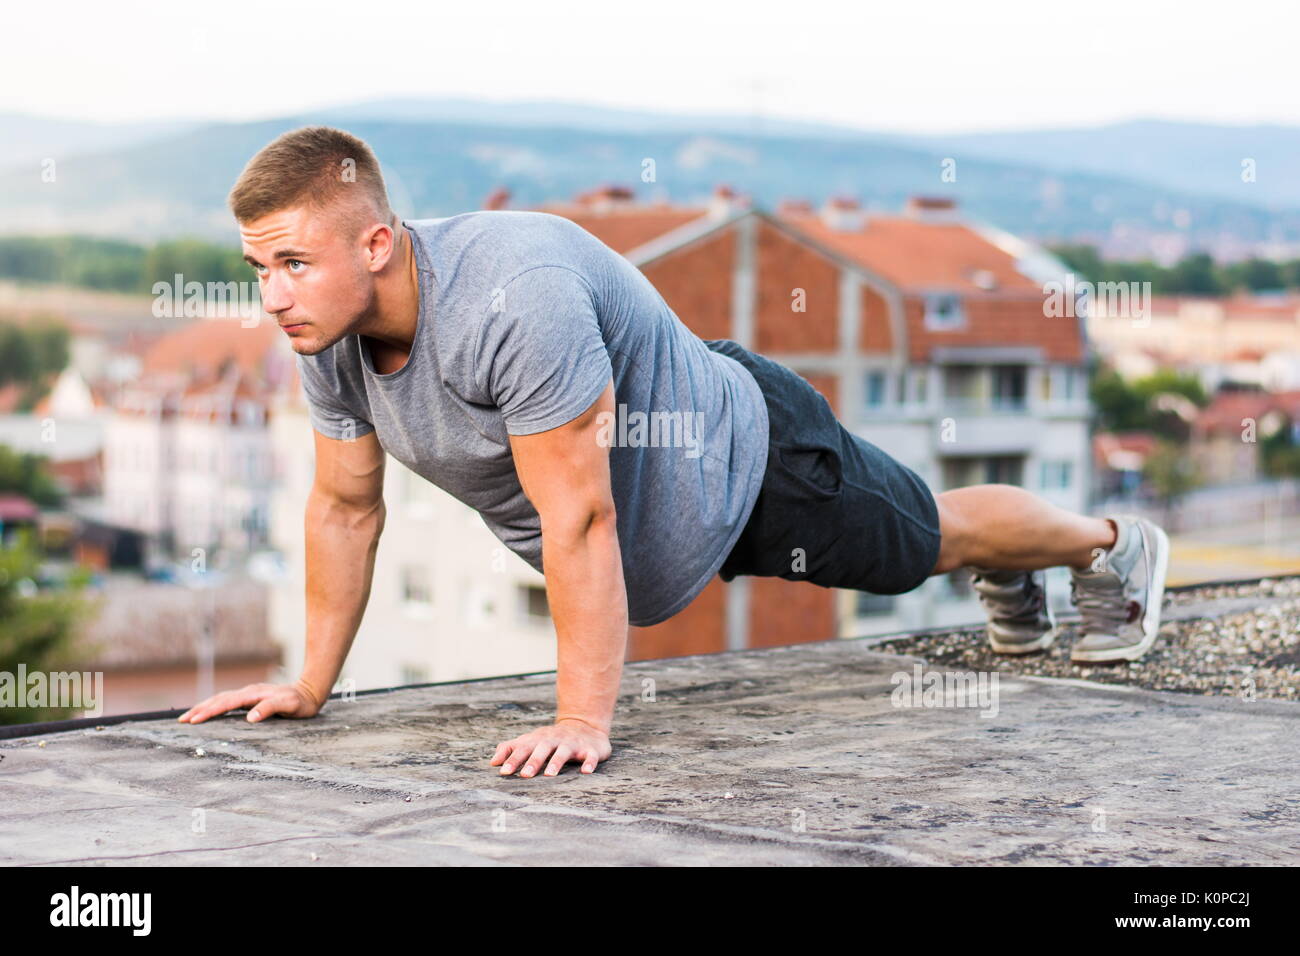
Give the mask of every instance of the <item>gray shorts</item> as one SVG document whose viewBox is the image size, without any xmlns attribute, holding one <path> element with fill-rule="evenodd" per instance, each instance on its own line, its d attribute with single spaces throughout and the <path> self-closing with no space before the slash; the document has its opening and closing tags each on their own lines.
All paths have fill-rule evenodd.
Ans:
<svg viewBox="0 0 1300 956">
<path fill-rule="evenodd" d="M 768 459 L 761 491 L 743 532 L 718 573 L 725 582 L 739 575 L 771 576 L 881 594 L 899 594 L 915 589 L 928 578 L 938 559 L 941 538 L 937 508 L 932 492 L 918 475 L 873 444 L 849 432 L 837 420 L 827 401 L 808 381 L 786 367 L 725 340 L 706 340 L 706 346 L 743 364 L 755 378 L 766 399 L 770 424 Z"/>
</svg>

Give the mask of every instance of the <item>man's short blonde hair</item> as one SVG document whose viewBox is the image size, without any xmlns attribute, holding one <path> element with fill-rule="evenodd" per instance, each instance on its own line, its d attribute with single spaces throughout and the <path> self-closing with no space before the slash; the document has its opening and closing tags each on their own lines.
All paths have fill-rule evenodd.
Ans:
<svg viewBox="0 0 1300 956">
<path fill-rule="evenodd" d="M 244 225 L 274 212 L 305 205 L 314 212 L 337 216 L 339 224 L 352 235 L 376 221 L 391 225 L 394 219 L 379 164 L 374 154 L 364 141 L 342 130 L 323 126 L 311 126 L 284 133 L 260 150 L 245 166 L 227 200 L 237 221 Z"/>
</svg>

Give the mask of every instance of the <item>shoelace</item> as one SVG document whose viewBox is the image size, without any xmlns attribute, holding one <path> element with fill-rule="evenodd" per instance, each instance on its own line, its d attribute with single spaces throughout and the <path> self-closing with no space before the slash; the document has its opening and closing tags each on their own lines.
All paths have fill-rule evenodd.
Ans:
<svg viewBox="0 0 1300 956">
<path fill-rule="evenodd" d="M 1083 584 L 1077 579 L 1071 579 L 1071 598 L 1079 611 L 1082 621 L 1082 633 L 1114 634 L 1128 621 L 1129 611 L 1124 593 L 1123 582 L 1117 575 L 1107 574 L 1106 576 L 1088 580 Z"/>
</svg>

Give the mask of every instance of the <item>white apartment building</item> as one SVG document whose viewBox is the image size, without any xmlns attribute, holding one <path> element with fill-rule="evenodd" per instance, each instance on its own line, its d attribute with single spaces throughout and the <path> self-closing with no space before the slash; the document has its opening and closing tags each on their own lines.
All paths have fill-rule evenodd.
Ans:
<svg viewBox="0 0 1300 956">
<path fill-rule="evenodd" d="M 544 577 L 497 541 L 477 513 L 388 456 L 385 467 L 384 490 L 386 521 L 378 549 L 367 609 L 341 677 L 353 690 L 551 670 L 556 667 L 556 641 L 547 606 Z M 314 472 L 314 438 L 302 396 L 295 391 L 273 408 L 270 431 L 278 474 L 272 506 L 271 544 L 285 556 L 286 577 L 272 592 L 270 615 L 271 636 L 283 648 L 284 678 L 291 680 L 301 673 L 305 648 L 305 599 L 304 511 Z"/>
<path fill-rule="evenodd" d="M 160 553 L 188 559 L 199 548 L 208 559 L 220 551 L 242 554 L 266 546 L 268 534 L 272 471 L 270 436 L 267 426 L 267 398 L 260 386 L 253 384 L 233 365 L 218 382 L 178 388 L 162 382 L 144 382 L 126 386 L 106 420 L 104 452 L 104 520 L 148 534 Z"/>
</svg>

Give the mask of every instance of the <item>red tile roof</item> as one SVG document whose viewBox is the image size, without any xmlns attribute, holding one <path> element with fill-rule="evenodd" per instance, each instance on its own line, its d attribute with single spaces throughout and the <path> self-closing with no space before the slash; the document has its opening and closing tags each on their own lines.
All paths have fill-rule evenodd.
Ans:
<svg viewBox="0 0 1300 956">
<path fill-rule="evenodd" d="M 1225 321 L 1274 321 L 1294 324 L 1300 321 L 1300 294 L 1266 295 L 1238 292 L 1230 296 L 1220 297 L 1193 295 L 1152 295 L 1151 303 L 1153 312 L 1165 314 L 1176 314 L 1185 306 L 1216 306 L 1222 308 Z"/>
<path fill-rule="evenodd" d="M 676 208 L 666 205 L 643 207 L 630 210 L 611 209 L 605 212 L 597 212 L 585 207 L 572 204 L 549 204 L 536 210 L 563 216 L 575 222 L 620 254 L 624 254 L 704 215 L 704 210 Z"/>
<path fill-rule="evenodd" d="M 38 510 L 35 504 L 28 498 L 13 494 L 0 494 L 0 520 L 5 522 L 34 521 L 38 516 Z"/>
<path fill-rule="evenodd" d="M 199 320 L 166 336 L 149 346 L 143 357 L 143 374 L 180 373 L 215 376 L 226 359 L 233 359 L 242 372 L 256 377 L 264 373 L 266 360 L 283 345 L 283 336 L 274 320 L 265 319 L 250 327 L 244 327 L 240 318 Z"/>
<path fill-rule="evenodd" d="M 1289 294 L 1281 296 L 1266 296 L 1239 293 L 1223 300 L 1225 311 L 1225 318 L 1230 321 L 1279 321 L 1295 323 L 1300 315 L 1300 296 Z"/>
<path fill-rule="evenodd" d="M 26 390 L 24 386 L 17 383 L 8 383 L 0 386 L 0 414 L 12 413 L 17 409 Z"/>
<path fill-rule="evenodd" d="M 1042 294 L 1042 283 L 1029 278 L 1017 270 L 1014 258 L 968 226 L 954 222 L 929 222 L 906 217 L 868 216 L 864 228 L 859 231 L 843 231 L 831 228 L 814 214 L 792 212 L 782 215 L 783 220 L 828 247 L 855 261 L 906 291 L 918 291 L 941 288 L 959 292 L 983 293 L 989 290 L 979 281 L 990 274 L 998 291 L 1018 291 Z"/>
<path fill-rule="evenodd" d="M 923 362 L 936 346 L 1038 346 L 1048 361 L 1081 362 L 1087 349 L 1080 321 L 1073 317 L 1049 317 L 1045 314 L 1042 278 L 1032 278 L 1019 270 L 1015 256 L 980 231 L 957 220 L 955 203 L 949 198 L 914 197 L 905 216 L 868 215 L 852 196 L 832 196 L 826 203 L 827 220 L 805 200 L 783 199 L 772 217 L 798 235 L 895 286 L 904 296 L 910 360 Z M 710 208 L 638 203 L 629 188 L 607 185 L 580 195 L 573 203 L 549 203 L 538 210 L 568 217 L 616 250 L 624 254 L 714 211 Z M 925 326 L 921 293 L 944 290 L 962 296 L 967 319 L 964 327 L 937 332 Z M 718 186 L 712 200 L 724 210 L 746 207 L 728 186 Z M 491 202 L 500 203 L 502 198 L 494 193 Z"/>
<path fill-rule="evenodd" d="M 616 184 L 605 184 L 581 193 L 571 201 L 550 202 L 539 206 L 535 210 L 565 217 L 575 222 L 621 255 L 707 214 L 705 208 L 679 205 L 663 201 L 649 203 L 637 202 L 632 188 Z M 502 208 L 505 199 L 497 191 L 487 200 L 495 205 L 490 208 Z"/>
<path fill-rule="evenodd" d="M 1131 431 L 1118 433 L 1100 432 L 1094 435 L 1092 443 L 1094 463 L 1099 467 L 1113 467 L 1117 460 L 1122 461 L 1125 457 L 1144 460 L 1155 451 L 1159 441 L 1153 433 L 1141 431 Z"/>
<path fill-rule="evenodd" d="M 1257 422 L 1271 411 L 1279 410 L 1293 421 L 1300 421 L 1300 391 L 1270 392 L 1240 390 L 1219 392 L 1196 419 L 1195 430 L 1201 433 L 1230 432 L 1241 432 L 1243 419 L 1252 419 Z"/>
</svg>

